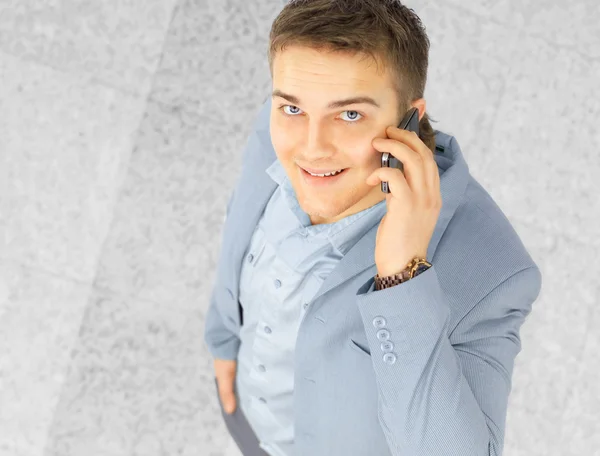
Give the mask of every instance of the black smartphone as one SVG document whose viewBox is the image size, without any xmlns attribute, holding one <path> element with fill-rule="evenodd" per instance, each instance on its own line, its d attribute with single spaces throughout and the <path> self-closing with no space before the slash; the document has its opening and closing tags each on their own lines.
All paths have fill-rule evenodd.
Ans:
<svg viewBox="0 0 600 456">
<path fill-rule="evenodd" d="M 411 108 L 399 123 L 398 128 L 413 131 L 418 135 L 419 133 L 419 113 L 418 108 Z M 404 168 L 402 162 L 388 152 L 383 152 L 381 158 L 381 167 L 393 167 L 399 169 L 403 172 Z M 389 189 L 388 182 L 381 181 L 381 190 L 385 193 L 390 193 Z"/>
</svg>

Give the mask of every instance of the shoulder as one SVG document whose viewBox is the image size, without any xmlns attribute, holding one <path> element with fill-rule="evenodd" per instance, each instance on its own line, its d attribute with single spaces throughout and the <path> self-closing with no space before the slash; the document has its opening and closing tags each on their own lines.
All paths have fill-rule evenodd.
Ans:
<svg viewBox="0 0 600 456">
<path fill-rule="evenodd" d="M 491 196 L 473 177 L 469 175 L 469 181 L 463 199 L 451 219 L 438 245 L 433 259 L 441 286 L 445 290 L 456 318 L 459 318 L 470 310 L 493 290 L 510 278 L 521 273 L 527 277 L 527 290 L 522 291 L 531 294 L 537 294 L 541 285 L 541 275 L 538 267 L 511 222 Z"/>
</svg>

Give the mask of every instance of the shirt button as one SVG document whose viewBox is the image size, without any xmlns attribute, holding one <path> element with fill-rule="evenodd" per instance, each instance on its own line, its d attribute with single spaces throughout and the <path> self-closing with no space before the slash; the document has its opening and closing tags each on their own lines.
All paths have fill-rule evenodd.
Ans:
<svg viewBox="0 0 600 456">
<path fill-rule="evenodd" d="M 394 347 L 394 345 L 392 342 L 388 340 L 388 341 L 382 343 L 381 346 L 381 350 L 384 352 L 389 352 L 393 351 Z"/>
<path fill-rule="evenodd" d="M 378 340 L 382 341 L 386 341 L 389 340 L 390 336 L 390 332 L 389 331 L 385 329 L 382 329 L 378 331 L 376 335 L 377 335 Z"/>
<path fill-rule="evenodd" d="M 252 262 L 254 257 L 253 254 L 249 254 L 248 257 L 248 261 L 251 263 Z"/>
<path fill-rule="evenodd" d="M 373 323 L 374 327 L 378 329 L 385 327 L 386 323 L 386 319 L 385 318 L 381 316 L 378 316 L 374 318 Z"/>
<path fill-rule="evenodd" d="M 270 334 L 272 331 L 270 327 L 266 326 L 264 328 L 265 333 Z"/>
<path fill-rule="evenodd" d="M 395 363 L 396 359 L 396 357 L 394 353 L 386 353 L 383 357 L 384 362 L 385 362 L 390 365 Z"/>
<path fill-rule="evenodd" d="M 309 303 L 304 303 L 303 306 L 304 310 L 305 308 L 306 310 L 309 305 Z"/>
<path fill-rule="evenodd" d="M 266 367 L 265 366 L 261 364 L 261 365 L 258 366 L 259 371 L 264 372 L 266 371 Z"/>
<path fill-rule="evenodd" d="M 265 404 L 267 402 L 265 398 L 264 397 L 260 397 L 259 400 L 261 403 Z"/>
<path fill-rule="evenodd" d="M 279 288 L 281 285 L 281 281 L 277 279 L 274 282 L 276 288 Z"/>
</svg>

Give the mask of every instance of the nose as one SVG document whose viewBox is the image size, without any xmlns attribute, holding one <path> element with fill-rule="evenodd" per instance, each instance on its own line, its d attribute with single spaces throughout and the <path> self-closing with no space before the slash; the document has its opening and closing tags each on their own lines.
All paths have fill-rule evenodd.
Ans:
<svg viewBox="0 0 600 456">
<path fill-rule="evenodd" d="M 330 135 L 326 129 L 315 122 L 309 125 L 306 137 L 305 162 L 315 162 L 322 158 L 332 155 L 331 151 L 332 147 L 329 141 Z"/>
</svg>

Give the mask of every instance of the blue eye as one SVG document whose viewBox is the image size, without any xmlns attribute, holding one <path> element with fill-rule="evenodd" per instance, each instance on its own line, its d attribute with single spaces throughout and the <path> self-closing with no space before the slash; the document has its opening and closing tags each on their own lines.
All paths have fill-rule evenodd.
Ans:
<svg viewBox="0 0 600 456">
<path fill-rule="evenodd" d="M 295 114 L 290 114 L 286 113 L 284 109 L 282 108 L 284 108 L 289 106 L 291 105 L 281 105 L 280 108 L 281 109 L 283 109 L 284 115 L 285 114 L 289 116 L 295 116 Z M 291 106 L 292 107 L 298 109 L 300 108 L 294 107 L 296 106 Z"/>
<path fill-rule="evenodd" d="M 349 110 L 347 111 L 343 111 L 346 113 L 356 113 L 357 115 L 362 117 L 362 115 L 356 111 L 353 111 Z M 351 120 L 348 122 L 355 123 L 359 120 Z"/>
<path fill-rule="evenodd" d="M 353 119 L 347 120 L 342 119 L 345 123 L 350 124 L 355 124 L 359 122 L 363 116 L 362 114 L 357 111 L 349 110 L 347 111 L 343 111 L 343 113 L 356 113 L 356 115 L 361 116 L 357 119 Z M 289 117 L 293 117 L 297 115 L 297 111 L 296 113 L 288 114 L 289 113 L 285 112 L 285 109 L 283 108 L 290 107 L 294 108 L 299 111 L 301 110 L 295 106 L 289 105 L 285 105 L 285 104 L 279 106 L 279 110 L 283 111 L 285 115 Z"/>
</svg>

